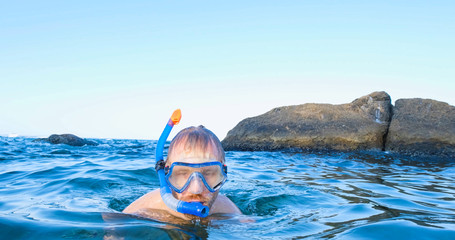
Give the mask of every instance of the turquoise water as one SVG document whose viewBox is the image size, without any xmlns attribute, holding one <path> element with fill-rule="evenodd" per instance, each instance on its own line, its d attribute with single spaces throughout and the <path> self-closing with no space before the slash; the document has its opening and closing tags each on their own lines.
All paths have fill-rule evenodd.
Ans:
<svg viewBox="0 0 455 240">
<path fill-rule="evenodd" d="M 245 217 L 222 216 L 210 221 L 189 222 L 180 224 L 162 222 L 119 213 L 128 205 L 137 198 L 159 186 L 154 169 L 154 141 L 130 140 L 98 140 L 99 146 L 75 147 L 42 143 L 33 143 L 32 139 L 0 137 L 0 239 L 102 239 L 109 236 L 120 239 L 350 239 L 455 239 L 455 160 L 413 159 L 385 154 L 363 153 L 325 153 L 317 154 L 262 152 L 227 152 L 227 161 L 229 169 L 229 180 L 220 191 L 237 204 L 250 221 L 245 223 Z"/>
</svg>

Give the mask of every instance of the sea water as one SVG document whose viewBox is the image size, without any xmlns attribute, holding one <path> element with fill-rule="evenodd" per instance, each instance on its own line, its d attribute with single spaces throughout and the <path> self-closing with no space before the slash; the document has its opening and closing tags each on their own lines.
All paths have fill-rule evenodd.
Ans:
<svg viewBox="0 0 455 240">
<path fill-rule="evenodd" d="M 455 239 L 455 159 L 411 158 L 382 153 L 311 153 L 249 152 L 226 152 L 229 179 L 220 192 L 226 195 L 241 209 L 245 216 L 227 216 L 204 222 L 199 221 L 178 223 L 170 223 L 123 214 L 122 210 L 137 198 L 159 186 L 154 166 L 154 154 L 156 141 L 96 139 L 101 145 L 77 147 L 32 142 L 33 139 L 0 137 L 0 239 L 302 239 Z"/>
</svg>

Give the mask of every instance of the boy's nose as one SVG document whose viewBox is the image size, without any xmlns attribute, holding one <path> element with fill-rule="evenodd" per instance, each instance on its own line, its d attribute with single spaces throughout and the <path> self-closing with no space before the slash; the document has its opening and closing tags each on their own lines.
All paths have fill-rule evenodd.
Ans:
<svg viewBox="0 0 455 240">
<path fill-rule="evenodd" d="M 195 176 L 191 181 L 188 187 L 188 191 L 193 194 L 198 194 L 202 193 L 204 189 L 203 188 L 205 187 L 202 181 L 199 177 Z"/>
</svg>

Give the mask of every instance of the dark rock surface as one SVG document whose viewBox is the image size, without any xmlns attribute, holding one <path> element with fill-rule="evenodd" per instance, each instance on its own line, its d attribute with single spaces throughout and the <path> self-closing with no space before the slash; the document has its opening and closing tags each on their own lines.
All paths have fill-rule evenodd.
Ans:
<svg viewBox="0 0 455 240">
<path fill-rule="evenodd" d="M 390 151 L 403 153 L 413 155 L 418 154 L 441 155 L 455 158 L 455 107 L 443 102 L 427 99 L 422 99 L 417 98 L 413 99 L 400 99 L 395 102 L 395 106 L 393 111 L 393 115 L 386 141 L 386 150 Z"/>
<path fill-rule="evenodd" d="M 244 150 L 248 151 L 263 150 L 281 150 L 292 149 L 323 150 L 382 150 L 384 146 L 384 139 L 390 123 L 392 108 L 390 96 L 385 92 L 375 92 L 355 100 L 348 104 L 335 105 L 325 104 L 306 104 L 293 106 L 279 107 L 259 116 L 245 119 L 230 131 L 222 143 L 225 150 Z"/>
<path fill-rule="evenodd" d="M 86 145 L 95 146 L 99 143 L 81 138 L 72 134 L 65 134 L 57 135 L 59 134 L 54 134 L 46 138 L 35 139 L 34 142 L 47 142 L 53 144 L 66 144 L 72 146 L 82 146 Z"/>
</svg>

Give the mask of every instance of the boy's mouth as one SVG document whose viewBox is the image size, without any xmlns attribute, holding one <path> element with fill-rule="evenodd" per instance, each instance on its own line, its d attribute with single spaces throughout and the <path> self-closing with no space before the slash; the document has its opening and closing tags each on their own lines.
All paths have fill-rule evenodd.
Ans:
<svg viewBox="0 0 455 240">
<path fill-rule="evenodd" d="M 206 202 L 199 199 L 191 199 L 189 200 L 185 200 L 183 201 L 190 202 L 197 202 L 202 204 L 203 205 L 207 205 L 204 203 Z"/>
</svg>

